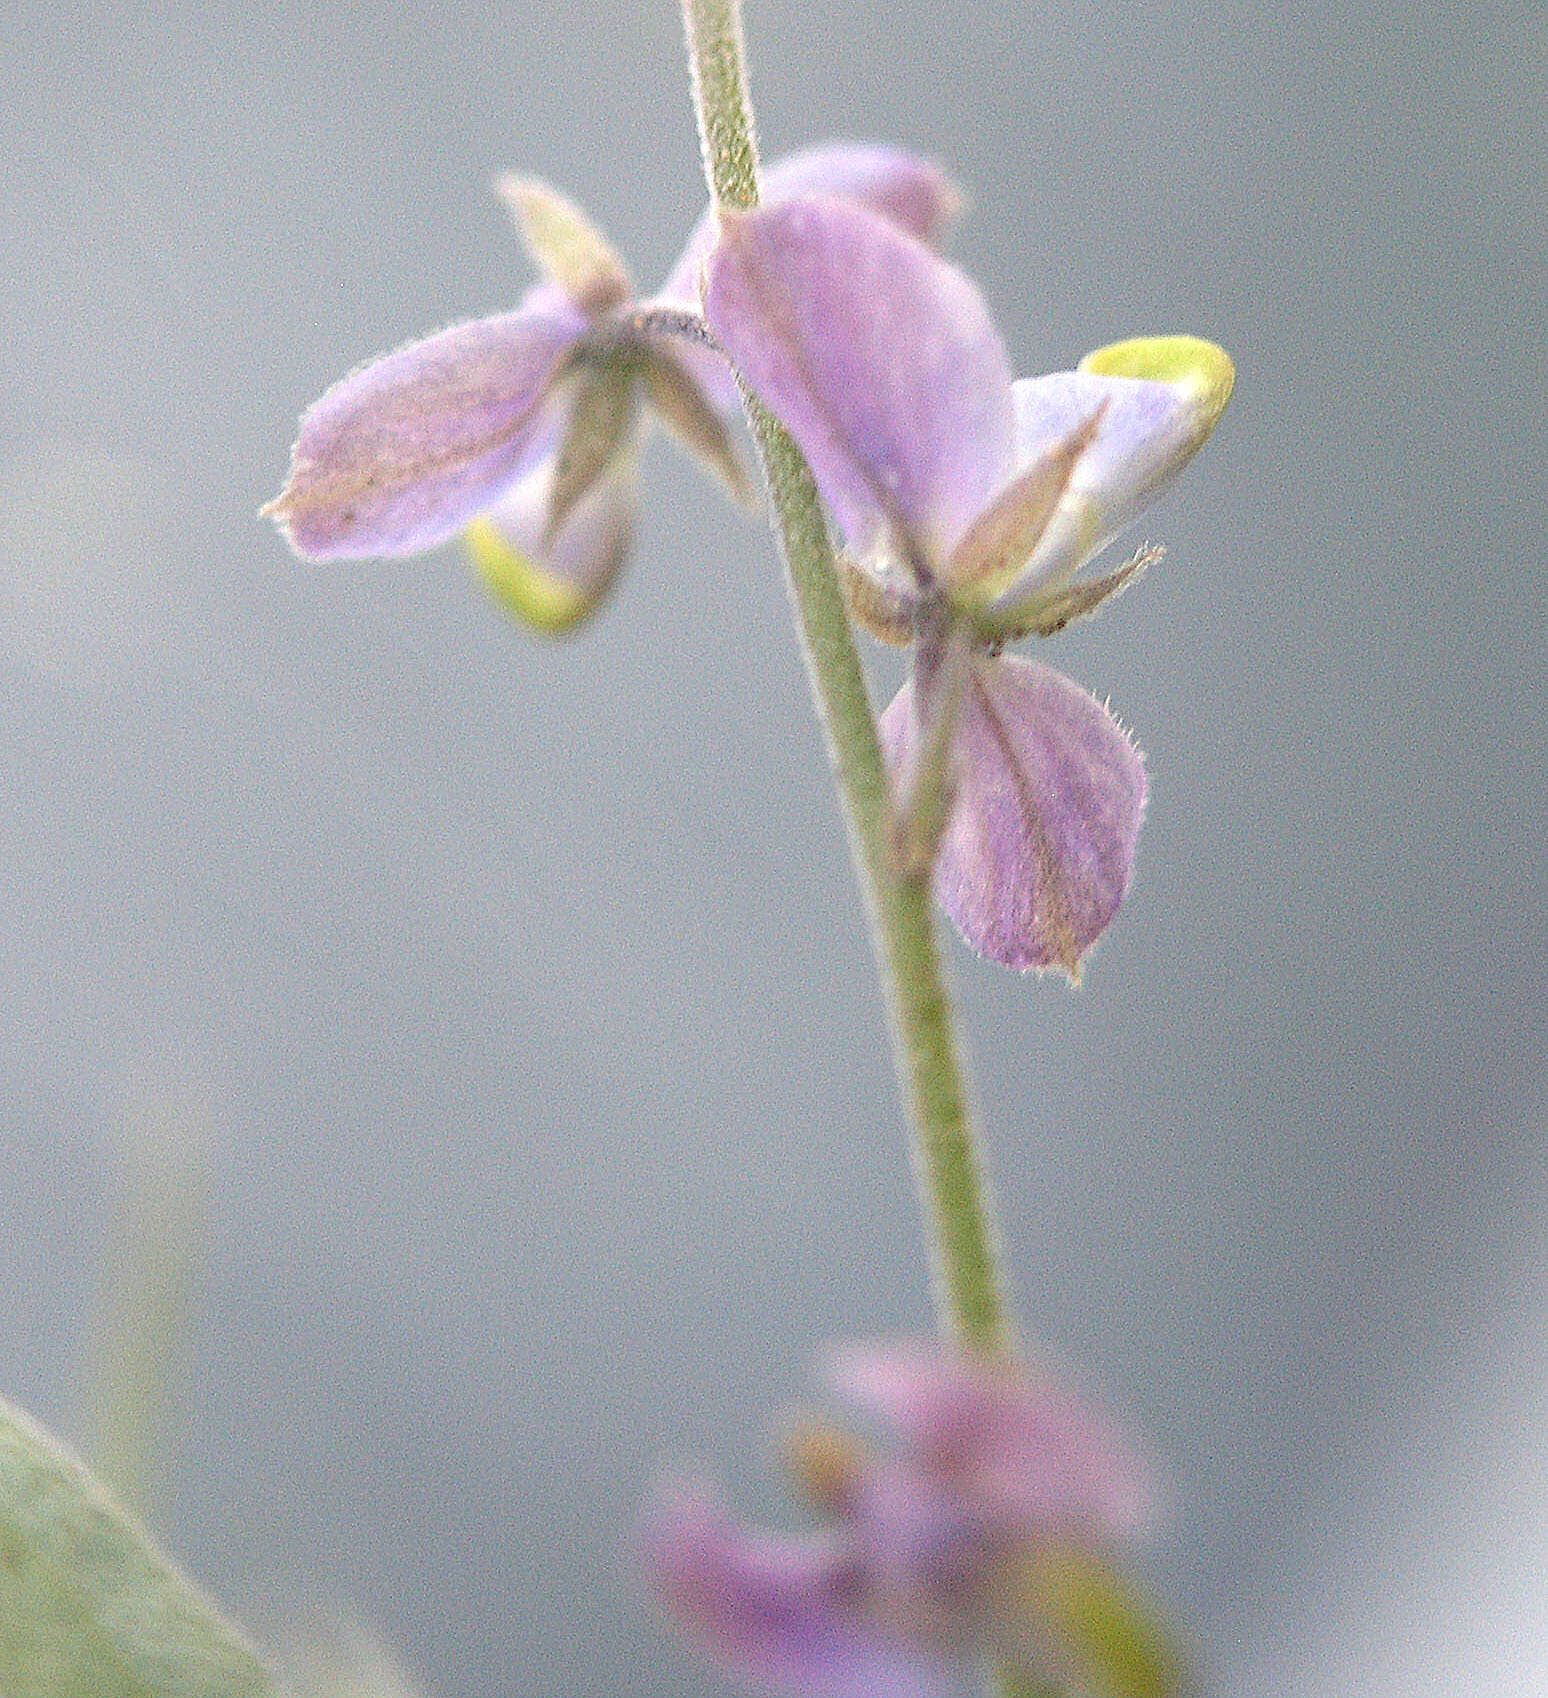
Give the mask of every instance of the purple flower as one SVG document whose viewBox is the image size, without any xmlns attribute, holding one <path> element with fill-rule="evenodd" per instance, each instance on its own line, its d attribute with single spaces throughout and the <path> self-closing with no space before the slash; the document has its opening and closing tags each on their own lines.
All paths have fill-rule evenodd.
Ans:
<svg viewBox="0 0 1548 1698">
<path fill-rule="evenodd" d="M 1163 487 L 1207 438 L 1232 391 L 1233 364 L 1215 345 L 1185 336 L 1126 341 L 1087 356 L 1076 370 L 1013 383 L 1006 353 L 972 282 L 908 235 L 859 208 L 816 196 L 729 217 L 706 271 L 705 316 L 731 360 L 804 450 L 843 544 L 842 567 L 856 618 L 890 641 L 918 640 L 913 675 L 881 720 L 907 861 L 932 861 L 938 897 L 973 948 L 1016 969 L 1057 967 L 1077 978 L 1082 958 L 1116 913 L 1127 891 L 1147 788 L 1140 756 L 1105 706 L 1048 667 L 1000 653 L 1009 639 L 1054 632 L 1114 594 L 1154 556 L 1152 550 L 1095 579 L 1076 575 Z"/>
<path fill-rule="evenodd" d="M 823 1698 L 938 1698 L 959 1690 L 967 1664 L 981 1657 L 1001 1658 L 1034 1677 L 1135 1698 L 1172 1691 L 1176 1661 L 1138 1599 L 1112 1568 L 1112 1553 L 1144 1523 L 1150 1496 L 1144 1472 L 1100 1420 L 1061 1391 L 1010 1369 L 950 1360 L 922 1345 L 852 1351 L 838 1357 L 830 1377 L 837 1392 L 896 1436 L 891 1453 L 878 1453 L 840 1429 L 807 1421 L 791 1436 L 790 1458 L 806 1493 L 827 1516 L 827 1526 L 802 1538 L 748 1532 L 730 1519 L 705 1487 L 663 1493 L 647 1525 L 644 1547 L 649 1578 L 687 1630 L 731 1675 L 774 1692 Z"/>
<path fill-rule="evenodd" d="M 414 554 L 462 532 L 488 583 L 513 612 L 548 632 L 568 630 L 601 602 L 628 552 L 635 523 L 643 403 L 738 495 L 749 491 L 731 433 L 738 395 L 723 358 L 668 329 L 674 312 L 697 314 L 697 278 L 716 232 L 706 214 L 659 295 L 636 303 L 628 273 L 604 237 L 572 203 L 535 179 L 511 176 L 500 183 L 543 278 L 512 312 L 457 325 L 366 365 L 331 388 L 303 416 L 286 487 L 267 510 L 300 556 L 321 560 Z M 834 144 L 798 155 L 769 170 L 765 186 L 771 201 L 815 190 L 853 198 L 927 243 L 938 239 L 959 201 L 941 170 L 907 152 L 878 146 Z"/>
</svg>

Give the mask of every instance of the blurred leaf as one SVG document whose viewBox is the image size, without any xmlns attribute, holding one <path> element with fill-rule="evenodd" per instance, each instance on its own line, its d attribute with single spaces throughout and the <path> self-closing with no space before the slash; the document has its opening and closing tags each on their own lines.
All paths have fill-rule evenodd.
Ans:
<svg viewBox="0 0 1548 1698">
<path fill-rule="evenodd" d="M 1064 1698 L 1063 1688 L 1011 1665 L 1003 1665 L 994 1670 L 990 1685 L 990 1691 L 994 1698 Z"/>
<path fill-rule="evenodd" d="M 382 1641 L 371 1629 L 340 1620 L 318 1619 L 291 1635 L 289 1644 L 282 1644 L 278 1665 L 294 1698 L 423 1698 L 423 1689 Z"/>
<path fill-rule="evenodd" d="M 1143 1594 L 1099 1557 L 1072 1547 L 1046 1551 L 1037 1563 L 1034 1585 L 1043 1616 L 1086 1674 L 1082 1686 L 1117 1698 L 1177 1698 L 1186 1685 L 1182 1658 L 1167 1628 Z"/>
<path fill-rule="evenodd" d="M 159 1552 L 82 1466 L 25 1415 L 0 1399 L 0 1691 L 7 1698 L 277 1698 L 275 1685 L 242 1638 Z"/>
</svg>

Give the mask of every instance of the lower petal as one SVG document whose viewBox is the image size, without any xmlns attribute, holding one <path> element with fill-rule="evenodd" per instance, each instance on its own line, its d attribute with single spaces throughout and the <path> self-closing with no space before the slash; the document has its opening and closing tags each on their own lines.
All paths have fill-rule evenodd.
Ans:
<svg viewBox="0 0 1548 1698">
<path fill-rule="evenodd" d="M 1058 968 L 1078 980 L 1082 958 L 1117 914 L 1128 889 L 1146 794 L 1142 758 L 1113 717 L 1093 696 L 1053 670 L 1017 657 L 977 657 L 963 698 L 954 744 L 956 794 L 935 867 L 935 893 L 969 944 L 981 954 L 1018 970 Z M 882 718 L 883 741 L 893 770 L 907 766 L 914 718 L 907 684 Z"/>
<path fill-rule="evenodd" d="M 536 468 L 506 498 L 467 527 L 464 540 L 485 583 L 506 610 L 521 622 L 554 636 L 577 627 L 601 605 L 614 584 L 631 547 L 638 506 L 638 454 L 632 443 L 574 504 L 558 531 L 545 546 L 554 465 L 548 461 Z"/>
</svg>

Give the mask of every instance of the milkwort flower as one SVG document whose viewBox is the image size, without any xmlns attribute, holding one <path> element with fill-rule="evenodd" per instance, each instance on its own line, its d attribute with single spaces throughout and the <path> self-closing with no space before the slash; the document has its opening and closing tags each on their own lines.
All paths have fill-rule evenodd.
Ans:
<svg viewBox="0 0 1548 1698">
<path fill-rule="evenodd" d="M 748 485 L 730 433 L 740 406 L 733 379 L 718 353 L 673 334 L 674 319 L 698 313 L 698 276 L 717 230 L 706 212 L 661 291 L 640 303 L 621 260 L 590 220 L 564 197 L 532 177 L 507 177 L 500 184 L 542 277 L 514 311 L 454 326 L 362 367 L 327 391 L 303 416 L 286 487 L 268 509 L 297 553 L 312 560 L 411 555 L 462 533 L 488 584 L 515 615 L 551 633 L 569 629 L 591 612 L 610 588 L 630 546 L 635 522 L 643 399 L 676 437 L 742 496 Z M 835 143 L 790 157 L 766 174 L 771 200 L 817 191 L 850 198 L 926 243 L 935 243 L 960 204 L 956 190 L 937 167 L 900 149 Z"/>
<path fill-rule="evenodd" d="M 1115 915 L 1127 891 L 1147 789 L 1141 757 L 1103 704 L 1049 667 L 1000 652 L 1009 639 L 1055 632 L 1123 587 L 1156 551 L 1089 580 L 1076 575 L 1157 493 L 1207 438 L 1232 392 L 1233 364 L 1218 346 L 1190 337 L 1139 338 L 1088 354 L 1077 369 L 1014 383 L 1002 343 L 971 280 L 914 240 L 861 209 L 819 196 L 722 218 L 722 237 L 706 268 L 705 317 L 735 366 L 802 447 L 840 536 L 852 612 L 879 636 L 917 644 L 911 678 L 885 713 L 880 730 L 894 778 L 905 864 L 933 864 L 936 894 L 972 947 L 1016 969 L 1059 967 L 1075 979 L 1083 956 Z"/>
<path fill-rule="evenodd" d="M 1060 1389 L 1011 1369 L 951 1359 L 922 1344 L 841 1352 L 829 1377 L 839 1395 L 896 1436 L 891 1452 L 878 1452 L 837 1426 L 806 1420 L 793 1430 L 787 1447 L 794 1474 L 826 1524 L 807 1536 L 778 1536 L 742 1529 L 706 1487 L 663 1492 L 648 1519 L 643 1543 L 647 1576 L 691 1636 L 734 1677 L 772 1691 L 807 1698 L 945 1698 L 960 1691 L 969 1660 L 992 1656 L 1060 1689 L 1125 1698 L 1158 1698 L 1177 1689 L 1178 1662 L 1136 1590 L 1120 1577 L 1113 1556 L 1146 1523 L 1151 1497 L 1146 1472 L 1101 1420 Z"/>
</svg>

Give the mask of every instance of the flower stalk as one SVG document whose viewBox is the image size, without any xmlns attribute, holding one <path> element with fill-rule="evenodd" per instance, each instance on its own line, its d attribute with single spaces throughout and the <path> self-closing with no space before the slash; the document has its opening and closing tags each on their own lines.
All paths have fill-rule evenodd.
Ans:
<svg viewBox="0 0 1548 1698">
<path fill-rule="evenodd" d="M 895 1060 L 911 1124 L 911 1153 L 930 1245 L 935 1300 L 941 1331 L 966 1351 L 991 1358 L 1012 1355 L 1014 1343 L 988 1186 L 953 1004 L 944 981 L 928 874 L 905 869 L 894 851 L 890 786 L 862 666 L 855 646 L 820 499 L 804 458 L 790 435 L 757 401 L 746 395 L 748 417 L 767 485 L 802 649 L 836 779 L 854 862 L 867 910 L 888 1010 Z M 706 179 L 721 210 L 749 210 L 757 204 L 757 146 L 747 89 L 738 0 L 682 0 Z"/>
</svg>

